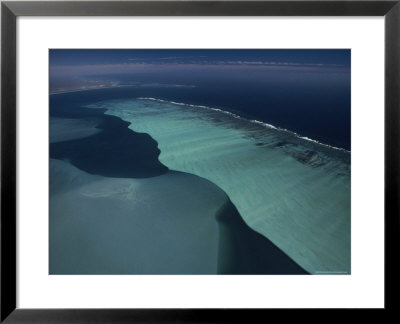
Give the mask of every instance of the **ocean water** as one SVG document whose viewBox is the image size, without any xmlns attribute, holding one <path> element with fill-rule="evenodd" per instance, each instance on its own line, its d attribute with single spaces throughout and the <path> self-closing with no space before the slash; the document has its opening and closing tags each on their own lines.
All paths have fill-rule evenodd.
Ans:
<svg viewBox="0 0 400 324">
<path fill-rule="evenodd" d="M 226 195 L 211 183 L 194 176 L 190 177 L 177 172 L 168 172 L 163 175 L 144 179 L 104 177 L 87 173 L 65 161 L 50 159 L 50 274 L 216 274 L 218 266 L 218 227 L 216 217 L 216 212 L 226 200 Z M 192 191 L 180 190 L 189 186 Z M 207 234 L 207 240 L 203 239 Z"/>
<path fill-rule="evenodd" d="M 157 147 L 158 143 L 146 133 L 138 133 L 128 128 L 129 123 L 118 117 L 104 114 L 104 109 L 83 108 L 75 101 L 82 93 L 52 96 L 50 114 L 50 213 L 49 274 L 304 274 L 308 273 L 268 239 L 250 228 L 244 221 L 224 191 L 214 183 L 191 173 L 172 171 L 158 161 L 160 151 Z"/>
<path fill-rule="evenodd" d="M 213 182 L 226 192 L 248 226 L 270 240 L 291 258 L 307 271 L 314 274 L 325 273 L 351 273 L 350 262 L 350 152 L 327 143 L 320 144 L 317 139 L 256 119 L 243 118 L 242 114 L 237 113 L 217 107 L 167 100 L 163 98 L 140 96 L 118 99 L 109 96 L 102 101 L 95 102 L 94 91 L 87 91 L 93 93 L 85 99 L 86 107 L 106 109 L 106 114 L 113 115 L 131 123 L 129 127 L 136 132 L 149 134 L 156 141 L 161 152 L 159 160 L 170 169 L 194 174 Z"/>
<path fill-rule="evenodd" d="M 190 75 L 174 75 L 162 78 L 162 76 L 149 76 L 140 82 L 132 82 L 132 76 L 118 75 L 114 77 L 120 80 L 120 87 L 79 92 L 52 96 L 57 105 L 62 105 L 65 98 L 69 104 L 73 103 L 77 104 L 97 102 L 101 100 L 124 99 L 129 99 L 141 97 L 151 97 L 164 100 L 202 106 L 215 107 L 241 116 L 250 120 L 257 120 L 268 123 L 280 128 L 291 130 L 302 136 L 307 137 L 332 146 L 343 148 L 347 150 L 351 150 L 350 111 L 350 76 L 346 74 L 316 73 L 291 73 L 279 71 L 279 73 L 224 74 L 220 76 L 213 74 L 211 78 L 209 73 Z"/>
</svg>

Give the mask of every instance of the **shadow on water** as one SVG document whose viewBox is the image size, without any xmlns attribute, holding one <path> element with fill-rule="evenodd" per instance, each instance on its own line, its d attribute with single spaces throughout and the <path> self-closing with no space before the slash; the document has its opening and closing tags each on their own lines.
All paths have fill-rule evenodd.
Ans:
<svg viewBox="0 0 400 324">
<path fill-rule="evenodd" d="M 50 106 L 50 116 L 62 118 L 95 118 L 100 121 L 97 127 L 102 131 L 89 137 L 50 144 L 50 158 L 67 160 L 78 168 L 91 174 L 95 174 L 107 177 L 144 178 L 158 176 L 168 172 L 168 168 L 161 163 L 158 159 L 160 152 L 157 146 L 157 142 L 147 134 L 137 133 L 128 128 L 129 123 L 117 117 L 104 114 L 105 110 L 83 108 L 75 102 L 65 101 L 66 95 L 61 102 L 51 95 Z M 218 251 L 219 255 L 218 274 L 307 274 L 304 270 L 269 240 L 246 225 L 234 205 L 228 200 L 218 213 L 217 218 L 220 234 Z"/>
<path fill-rule="evenodd" d="M 67 159 L 74 165 L 80 169 L 89 173 L 109 177 L 134 178 L 145 178 L 158 176 L 168 171 L 168 168 L 159 162 L 158 157 L 160 152 L 157 146 L 157 142 L 147 134 L 139 133 L 134 132 L 128 128 L 129 124 L 114 116 L 103 115 L 102 122 L 96 127 L 102 130 L 100 133 L 80 139 L 50 144 L 50 157 L 57 159 Z"/>
<path fill-rule="evenodd" d="M 220 274 L 309 274 L 269 240 L 267 238 L 248 227 L 231 201 L 228 201 L 220 210 L 217 216 L 217 220 L 219 224 L 219 230 L 220 234 L 219 243 L 218 272 Z"/>
</svg>

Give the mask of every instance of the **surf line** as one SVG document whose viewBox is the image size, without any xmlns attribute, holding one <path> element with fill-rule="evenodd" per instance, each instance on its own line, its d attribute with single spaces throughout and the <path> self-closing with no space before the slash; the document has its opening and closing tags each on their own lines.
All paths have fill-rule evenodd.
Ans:
<svg viewBox="0 0 400 324">
<path fill-rule="evenodd" d="M 267 128 L 288 133 L 300 139 L 314 143 L 323 146 L 336 150 L 343 151 L 341 152 L 351 153 L 351 151 L 341 148 L 329 145 L 307 137 L 299 134 L 293 131 L 283 128 L 281 128 L 265 122 L 257 120 L 252 120 L 245 118 L 241 116 L 225 110 L 218 108 L 201 105 L 196 105 L 178 102 L 171 101 L 150 97 L 138 97 L 137 100 L 143 100 L 154 101 L 162 103 L 166 103 L 181 106 L 185 106 L 194 108 L 198 108 L 211 110 L 215 111 L 229 115 L 234 118 L 244 120 L 248 122 L 257 124 Z"/>
</svg>

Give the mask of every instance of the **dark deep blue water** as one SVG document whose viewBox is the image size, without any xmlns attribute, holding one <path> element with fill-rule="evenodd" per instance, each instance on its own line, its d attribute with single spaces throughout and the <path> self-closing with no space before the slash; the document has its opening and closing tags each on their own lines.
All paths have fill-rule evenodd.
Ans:
<svg viewBox="0 0 400 324">
<path fill-rule="evenodd" d="M 350 150 L 351 146 L 351 134 L 350 127 L 351 115 L 350 102 L 351 97 L 349 73 L 319 72 L 311 72 L 299 71 L 260 73 L 256 71 L 242 74 L 238 72 L 224 73 L 220 75 L 213 73 L 211 78 L 208 71 L 197 71 L 195 75 L 182 72 L 171 75 L 169 73 L 153 75 L 149 74 L 132 76 L 122 75 L 112 76 L 122 85 L 137 84 L 133 86 L 78 92 L 68 95 L 68 100 L 81 104 L 111 99 L 118 99 L 144 97 L 151 97 L 171 101 L 215 107 L 235 113 L 245 118 L 259 120 L 297 133 L 302 136 L 333 146 Z M 50 97 L 62 104 L 65 93 Z M 175 85 L 190 85 L 193 87 L 175 86 Z"/>
</svg>

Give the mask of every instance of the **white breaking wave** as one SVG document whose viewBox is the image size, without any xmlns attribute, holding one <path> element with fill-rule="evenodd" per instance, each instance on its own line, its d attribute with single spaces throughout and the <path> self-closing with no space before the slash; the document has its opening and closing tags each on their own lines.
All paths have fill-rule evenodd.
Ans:
<svg viewBox="0 0 400 324">
<path fill-rule="evenodd" d="M 244 118 L 240 116 L 230 112 L 217 108 L 210 107 L 206 106 L 183 103 L 171 101 L 149 97 L 140 97 L 136 99 L 143 100 L 150 100 L 165 103 L 173 104 L 182 106 L 186 106 L 190 107 L 206 109 L 220 112 L 231 116 L 235 118 L 241 119 L 245 119 Z"/>
<path fill-rule="evenodd" d="M 277 127 L 273 125 L 257 120 L 250 120 L 238 115 L 222 109 L 216 108 L 200 105 L 196 105 L 178 102 L 171 101 L 150 97 L 139 97 L 138 100 L 147 100 L 177 105 L 182 106 L 186 106 L 195 108 L 199 108 L 216 111 L 229 115 L 235 118 L 240 119 L 263 126 L 267 128 L 273 129 L 289 133 L 300 139 L 315 143 L 316 144 L 327 147 L 337 150 L 345 152 L 350 153 L 348 150 L 341 148 L 329 145 L 307 137 L 299 134 L 293 131 L 283 128 Z"/>
<path fill-rule="evenodd" d="M 250 122 L 262 125 L 269 128 L 276 129 L 278 130 L 280 128 L 275 127 L 275 126 L 261 121 L 255 120 L 249 120 Z"/>
</svg>

